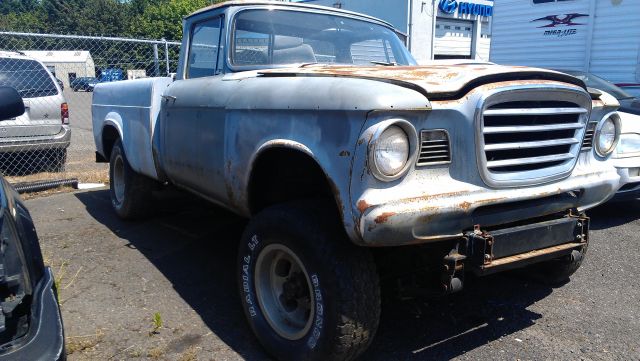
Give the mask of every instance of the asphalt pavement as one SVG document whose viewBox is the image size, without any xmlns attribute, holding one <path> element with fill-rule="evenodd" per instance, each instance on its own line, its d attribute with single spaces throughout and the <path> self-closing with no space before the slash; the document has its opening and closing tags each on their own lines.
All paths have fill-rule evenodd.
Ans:
<svg viewBox="0 0 640 361">
<path fill-rule="evenodd" d="M 51 265 L 57 278 L 70 360 L 166 359 L 171 360 L 259 360 L 268 359 L 248 328 L 236 292 L 235 273 L 236 245 L 246 221 L 228 212 L 189 197 L 171 196 L 159 200 L 155 217 L 143 221 L 122 222 L 112 212 L 107 190 L 101 189 L 38 198 L 27 201 L 40 237 L 45 258 Z M 639 202 L 602 206 L 588 214 L 593 218 L 589 250 L 584 263 L 569 283 L 553 289 L 530 281 L 513 272 L 468 281 L 463 292 L 445 297 L 396 297 L 387 290 L 378 334 L 363 360 L 495 360 L 640 360 L 640 262 L 634 258 L 640 253 L 640 206 Z"/>
</svg>

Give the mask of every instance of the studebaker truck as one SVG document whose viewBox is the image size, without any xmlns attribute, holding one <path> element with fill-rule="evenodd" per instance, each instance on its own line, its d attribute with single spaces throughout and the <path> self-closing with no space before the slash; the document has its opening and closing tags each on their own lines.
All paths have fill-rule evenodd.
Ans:
<svg viewBox="0 0 640 361">
<path fill-rule="evenodd" d="M 200 10 L 184 19 L 184 35 L 176 78 L 149 78 L 96 85 L 93 97 L 92 116 L 98 160 L 110 162 L 110 194 L 115 213 L 126 219 L 144 216 L 149 209 L 152 190 L 171 184 L 251 219 L 239 243 L 237 275 L 241 303 L 251 328 L 267 351 L 278 359 L 343 360 L 356 358 L 367 348 L 376 333 L 380 312 L 380 283 L 372 248 L 432 250 L 442 292 L 460 291 L 469 272 L 481 275 L 526 266 L 550 282 L 565 281 L 581 265 L 589 240 L 589 220 L 583 212 L 609 199 L 619 187 L 619 176 L 608 160 L 619 138 L 618 104 L 613 98 L 588 92 L 583 82 L 566 74 L 538 69 L 481 64 L 444 63 L 418 66 L 390 24 L 361 14 L 304 4 L 252 2 L 226 2 Z M 585 132 L 589 123 L 595 123 L 594 132 Z"/>
</svg>

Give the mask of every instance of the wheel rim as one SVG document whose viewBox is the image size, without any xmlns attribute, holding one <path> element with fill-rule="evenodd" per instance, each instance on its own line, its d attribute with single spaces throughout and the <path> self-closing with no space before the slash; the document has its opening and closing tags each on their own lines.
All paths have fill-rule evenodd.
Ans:
<svg viewBox="0 0 640 361">
<path fill-rule="evenodd" d="M 113 185 L 114 193 L 117 203 L 120 204 L 123 202 L 125 190 L 124 171 L 124 161 L 121 155 L 117 155 L 114 161 L 113 170 L 113 181 L 112 179 Z"/>
<path fill-rule="evenodd" d="M 270 244 L 261 251 L 256 262 L 255 275 L 255 283 L 258 303 L 268 323 L 280 337 L 290 340 L 297 340 L 305 336 L 311 327 L 315 311 L 315 301 L 309 277 L 303 264 L 291 249 L 281 244 Z"/>
</svg>

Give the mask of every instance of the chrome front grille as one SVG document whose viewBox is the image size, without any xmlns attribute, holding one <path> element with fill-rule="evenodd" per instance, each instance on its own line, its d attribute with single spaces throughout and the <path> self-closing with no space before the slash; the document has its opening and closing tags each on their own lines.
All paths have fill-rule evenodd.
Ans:
<svg viewBox="0 0 640 361">
<path fill-rule="evenodd" d="M 573 168 L 582 145 L 585 132 L 585 125 L 588 119 L 591 107 L 591 100 L 577 91 L 573 90 L 569 92 L 551 92 L 534 91 L 527 93 L 523 91 L 515 94 L 501 93 L 488 98 L 482 107 L 479 117 L 479 158 L 484 181 L 493 186 L 510 186 L 535 184 L 560 178 L 569 174 Z"/>
</svg>

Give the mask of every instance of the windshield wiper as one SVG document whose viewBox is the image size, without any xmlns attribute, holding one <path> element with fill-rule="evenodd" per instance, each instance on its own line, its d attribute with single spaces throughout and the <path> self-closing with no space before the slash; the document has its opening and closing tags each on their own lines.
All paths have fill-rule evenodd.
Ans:
<svg viewBox="0 0 640 361">
<path fill-rule="evenodd" d="M 374 61 L 370 61 L 370 63 L 378 65 L 387 66 L 396 66 L 399 65 L 395 62 L 391 62 L 375 61 Z"/>
</svg>

